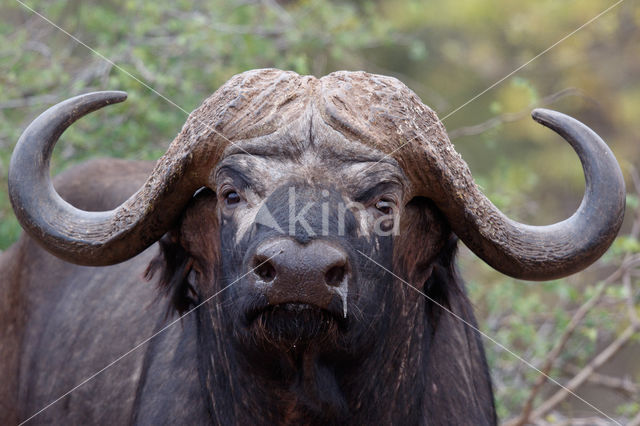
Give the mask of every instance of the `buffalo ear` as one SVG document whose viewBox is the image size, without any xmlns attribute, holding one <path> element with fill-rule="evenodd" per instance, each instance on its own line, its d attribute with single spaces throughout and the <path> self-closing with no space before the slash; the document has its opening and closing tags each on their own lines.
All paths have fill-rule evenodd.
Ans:
<svg viewBox="0 0 640 426">
<path fill-rule="evenodd" d="M 175 309 L 180 315 L 197 304 L 200 298 L 200 290 L 196 283 L 196 277 L 207 273 L 216 264 L 219 255 L 218 220 L 216 207 L 217 201 L 216 193 L 207 188 L 203 188 L 196 193 L 191 201 L 187 206 L 178 224 L 158 241 L 160 250 L 158 255 L 151 261 L 145 272 L 145 278 L 150 281 L 156 273 L 160 272 L 158 283 L 160 293 L 170 299 L 169 310 Z"/>
<path fill-rule="evenodd" d="M 451 234 L 450 229 L 444 217 L 433 202 L 429 199 L 424 197 L 414 197 L 405 207 L 400 219 L 400 226 L 399 233 L 394 242 L 394 269 L 407 281 L 418 288 L 422 289 L 425 283 L 433 273 L 436 260 Z"/>
<path fill-rule="evenodd" d="M 437 327 L 438 321 L 443 312 L 443 308 L 451 310 L 451 305 L 450 301 L 457 297 L 462 300 L 466 297 L 462 282 L 458 275 L 457 267 L 455 262 L 458 248 L 458 238 L 452 232 L 432 263 L 432 272 L 424 284 L 423 290 L 427 297 L 427 306 L 426 311 L 429 323 L 434 331 Z"/>
<path fill-rule="evenodd" d="M 172 230 L 163 236 L 158 242 L 160 250 L 158 254 L 150 263 L 145 272 L 145 278 L 150 282 L 158 271 L 160 275 L 157 285 L 161 295 L 169 298 L 170 302 L 167 312 L 168 317 L 173 309 L 181 315 L 197 303 L 197 296 L 196 289 L 190 285 L 188 278 L 192 270 L 193 261 L 186 251 L 178 242 L 175 231 Z"/>
<path fill-rule="evenodd" d="M 178 239 L 180 244 L 189 254 L 193 259 L 198 272 L 209 276 L 215 272 L 213 268 L 219 264 L 220 244 L 219 224 L 220 220 L 217 208 L 217 194 L 209 188 L 201 188 L 196 193 L 182 215 L 179 225 L 179 234 Z"/>
</svg>

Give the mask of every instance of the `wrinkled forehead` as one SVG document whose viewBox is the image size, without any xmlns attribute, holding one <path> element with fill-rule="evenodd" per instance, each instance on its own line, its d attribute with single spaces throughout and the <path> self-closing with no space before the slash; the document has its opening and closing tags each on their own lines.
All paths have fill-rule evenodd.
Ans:
<svg viewBox="0 0 640 426">
<path fill-rule="evenodd" d="M 242 151 L 256 160 L 261 156 L 279 160 L 283 158 L 296 159 L 313 157 L 318 163 L 324 161 L 327 169 L 355 160 L 362 162 L 381 159 L 376 167 L 393 166 L 408 178 L 408 194 L 422 193 L 424 188 L 438 187 L 442 168 L 452 164 L 465 166 L 450 144 L 444 128 L 434 112 L 422 103 L 416 94 L 395 78 L 359 72 L 340 71 L 318 79 L 312 76 L 301 76 L 293 72 L 272 69 L 250 71 L 234 76 L 192 113 L 177 139 L 176 150 L 183 154 L 190 153 L 204 164 L 213 180 L 216 166 Z"/>
<path fill-rule="evenodd" d="M 269 134 L 244 140 L 235 141 L 226 148 L 212 178 L 215 182 L 220 171 L 231 169 L 254 176 L 254 181 L 260 181 L 271 188 L 290 180 L 303 181 L 313 185 L 339 188 L 352 186 L 365 181 L 392 181 L 402 185 L 406 185 L 406 178 L 401 168 L 393 157 L 356 139 L 346 137 L 342 132 L 325 122 L 314 102 L 309 102 L 301 113 L 281 129 Z"/>
<path fill-rule="evenodd" d="M 421 152 L 425 144 L 438 146 L 437 150 L 448 149 L 448 140 L 443 128 L 432 111 L 422 103 L 416 95 L 395 78 L 375 75 L 362 72 L 337 72 L 318 79 L 312 76 L 301 76 L 293 72 L 268 69 L 254 70 L 234 76 L 203 104 L 194 114 L 194 122 L 186 126 L 185 135 L 192 133 L 202 140 L 211 139 L 219 141 L 214 164 L 218 165 L 235 156 L 245 155 L 252 159 L 244 162 L 263 169 L 286 160 L 307 166 L 313 163 L 317 165 L 323 164 L 326 170 L 337 170 L 351 164 L 376 163 L 369 168 L 394 168 L 396 174 L 406 174 L 412 187 L 417 182 L 416 151 Z M 206 118 L 224 138 L 220 138 L 198 123 L 197 119 Z M 301 166 L 298 172 L 305 171 L 310 176 L 309 170 Z M 344 172 L 333 178 L 344 177 Z"/>
</svg>

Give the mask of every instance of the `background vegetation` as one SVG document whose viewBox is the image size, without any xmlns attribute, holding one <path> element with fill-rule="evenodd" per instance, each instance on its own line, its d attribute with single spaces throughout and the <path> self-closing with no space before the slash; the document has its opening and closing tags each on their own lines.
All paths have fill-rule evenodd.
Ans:
<svg viewBox="0 0 640 426">
<path fill-rule="evenodd" d="M 584 185 L 580 163 L 568 145 L 527 117 L 533 106 L 544 106 L 563 111 L 587 123 L 610 144 L 625 172 L 629 190 L 627 219 L 620 237 L 605 258 L 577 276 L 548 283 L 528 283 L 509 279 L 491 270 L 466 251 L 462 252 L 462 270 L 480 318 L 482 330 L 620 422 L 640 424 L 640 370 L 637 363 L 639 326 L 638 255 L 637 222 L 638 197 L 631 173 L 640 158 L 640 5 L 635 1 L 585 0 L 511 2 L 507 0 L 368 0 L 336 1 L 214 0 L 161 2 L 130 0 L 6 0 L 0 7 L 0 250 L 9 246 L 20 233 L 6 195 L 6 174 L 12 147 L 29 121 L 53 103 L 90 90 L 118 89 L 129 92 L 129 101 L 84 118 L 64 134 L 54 157 L 55 172 L 94 155 L 154 160 L 162 154 L 192 109 L 234 74 L 251 68 L 276 67 L 320 76 L 339 69 L 360 69 L 398 77 L 441 115 L 455 145 L 492 201 L 516 220 L 543 225 L 569 216 L 580 202 Z M 540 374 L 488 340 L 486 344 L 495 385 L 498 410 L 504 423 L 608 424 L 611 420 L 554 386 L 539 380 Z M 606 13 L 560 43 L 553 45 L 610 7 Z M 172 104 L 148 89 L 148 85 L 176 104 Z M 76 42 L 52 23 L 87 45 Z"/>
</svg>

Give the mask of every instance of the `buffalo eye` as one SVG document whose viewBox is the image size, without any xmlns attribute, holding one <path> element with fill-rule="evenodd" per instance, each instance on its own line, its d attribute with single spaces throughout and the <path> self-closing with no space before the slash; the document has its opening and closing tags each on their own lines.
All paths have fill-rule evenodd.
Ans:
<svg viewBox="0 0 640 426">
<path fill-rule="evenodd" d="M 380 211 L 382 213 L 386 215 L 392 214 L 393 210 L 393 202 L 388 200 L 382 199 L 378 201 L 377 201 L 375 205 L 376 209 Z"/>
<path fill-rule="evenodd" d="M 228 191 L 224 196 L 225 204 L 229 206 L 231 206 L 239 203 L 240 201 L 240 196 L 237 192 L 233 191 Z"/>
</svg>

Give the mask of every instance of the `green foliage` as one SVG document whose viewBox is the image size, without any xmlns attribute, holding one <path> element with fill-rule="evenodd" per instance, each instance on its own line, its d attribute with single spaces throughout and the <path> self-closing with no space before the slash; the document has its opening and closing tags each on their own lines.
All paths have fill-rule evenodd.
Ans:
<svg viewBox="0 0 640 426">
<path fill-rule="evenodd" d="M 639 413 L 640 413 L 640 402 L 631 402 L 629 403 L 623 404 L 618 407 L 617 412 L 618 414 L 631 418 Z"/>
<path fill-rule="evenodd" d="M 630 235 L 620 235 L 614 242 L 610 248 L 607 253 L 605 253 L 604 259 L 608 261 L 614 262 L 618 259 L 622 259 L 623 255 L 629 254 L 640 253 L 640 241 L 636 238 Z"/>
<path fill-rule="evenodd" d="M 488 360 L 494 381 L 498 414 L 503 420 L 512 417 L 520 411 L 531 391 L 531 386 L 537 379 L 538 373 L 524 364 L 516 355 L 537 367 L 541 366 L 564 332 L 577 308 L 592 297 L 601 283 L 579 287 L 579 283 L 592 280 L 586 271 L 570 278 L 537 284 L 530 284 L 509 278 L 499 277 L 487 266 L 468 265 L 475 260 L 469 258 L 467 252 L 462 252 L 463 269 L 472 271 L 478 278 L 467 282 L 470 298 L 474 301 L 478 314 L 482 319 L 481 330 L 493 339 L 505 346 L 507 350 L 494 344 L 490 339 L 485 339 Z M 590 310 L 562 351 L 550 373 L 550 377 L 559 380 L 567 374 L 562 366 L 583 366 L 593 358 L 603 343 L 612 340 L 625 326 L 624 305 L 628 295 L 623 286 L 616 284 L 605 287 L 603 299 L 607 302 L 598 304 Z M 601 262 L 600 267 L 608 268 L 606 262 Z M 627 408 L 634 405 L 622 404 Z M 487 275 L 494 277 L 489 281 Z"/>
</svg>

